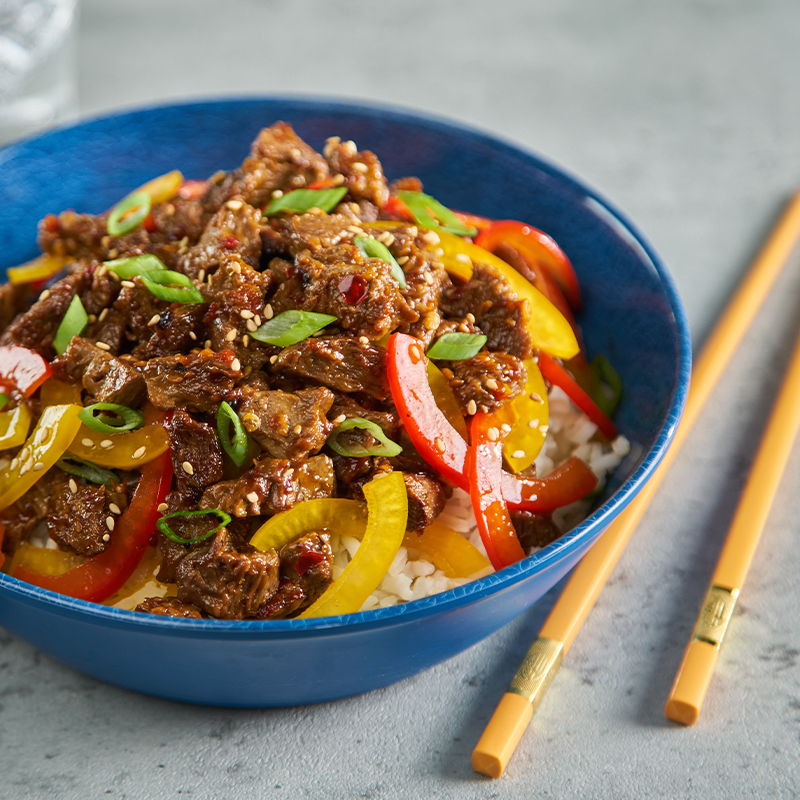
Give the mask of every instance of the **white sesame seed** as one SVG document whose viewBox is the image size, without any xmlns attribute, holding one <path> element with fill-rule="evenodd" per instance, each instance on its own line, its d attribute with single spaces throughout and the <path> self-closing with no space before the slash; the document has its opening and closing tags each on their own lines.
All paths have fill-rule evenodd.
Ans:
<svg viewBox="0 0 800 800">
<path fill-rule="evenodd" d="M 434 281 L 434 279 L 431 273 L 426 271 L 423 275 L 424 281 L 429 285 L 433 285 Z"/>
<path fill-rule="evenodd" d="M 417 237 L 419 232 L 417 226 L 413 225 L 407 228 L 406 231 L 409 236 L 413 238 Z"/>
<path fill-rule="evenodd" d="M 542 398 L 538 393 L 534 392 L 530 394 L 530 399 L 535 402 L 540 403 L 544 402 Z"/>
<path fill-rule="evenodd" d="M 275 364 L 276 363 L 278 358 L 277 355 L 272 355 L 269 360 L 271 364 Z"/>
<path fill-rule="evenodd" d="M 350 165 L 354 171 L 365 175 L 368 171 L 367 165 L 362 162 L 354 162 Z"/>
<path fill-rule="evenodd" d="M 162 514 L 168 510 L 168 506 L 166 502 L 161 502 L 157 507 L 158 512 Z"/>
<path fill-rule="evenodd" d="M 39 300 L 42 301 L 46 300 L 50 295 L 50 290 L 46 289 L 39 295 Z"/>
<path fill-rule="evenodd" d="M 358 150 L 356 143 L 352 140 L 348 140 L 342 145 L 342 149 L 348 154 L 352 156 L 356 154 Z"/>
<path fill-rule="evenodd" d="M 458 253 L 455 257 L 457 261 L 462 262 L 460 263 L 470 264 L 471 260 L 469 256 L 463 253 Z"/>
<path fill-rule="evenodd" d="M 466 322 L 463 322 L 458 325 L 458 330 L 464 333 L 469 333 L 469 327 Z M 488 380 L 487 383 L 488 385 Z"/>
<path fill-rule="evenodd" d="M 210 349 L 212 344 L 212 343 L 210 339 L 207 339 L 204 343 L 204 348 L 206 349 Z"/>
<path fill-rule="evenodd" d="M 359 342 L 363 344 L 367 345 L 371 342 L 370 341 L 367 336 L 360 336 L 359 338 Z"/>
<path fill-rule="evenodd" d="M 279 190 L 274 190 L 271 196 L 276 199 L 280 198 L 284 195 L 283 191 Z"/>
<path fill-rule="evenodd" d="M 512 453 L 512 457 L 516 459 L 520 459 L 525 458 L 525 454 L 526 455 L 524 450 L 517 450 Z"/>
<path fill-rule="evenodd" d="M 442 258 L 444 255 L 444 250 L 440 247 L 435 249 L 434 248 L 433 253 L 434 257 L 438 258 Z"/>
<path fill-rule="evenodd" d="M 104 308 L 100 313 L 98 317 L 98 319 L 100 322 L 104 321 L 107 316 L 109 312 L 109 308 Z"/>
<path fill-rule="evenodd" d="M 410 354 L 414 359 L 418 360 L 422 357 L 422 353 L 420 349 L 416 344 L 412 344 L 409 350 Z"/>
<path fill-rule="evenodd" d="M 190 339 L 194 341 L 198 340 L 197 339 L 197 335 L 193 332 L 195 331 L 190 331 L 189 334 Z"/>
<path fill-rule="evenodd" d="M 487 437 L 492 441 L 496 441 L 499 437 L 499 432 L 496 427 L 492 427 L 487 430 Z"/>
<path fill-rule="evenodd" d="M 28 460 L 22 464 L 19 474 L 21 476 L 25 474 L 30 471 L 33 465 L 32 460 Z"/>
<path fill-rule="evenodd" d="M 341 414 L 338 416 L 333 420 L 334 424 L 340 424 L 346 420 L 347 418 L 345 414 Z"/>
<path fill-rule="evenodd" d="M 135 288 L 135 284 L 133 281 L 127 280 L 121 280 L 121 285 L 126 288 Z"/>
<path fill-rule="evenodd" d="M 30 450 L 27 446 L 22 449 L 19 455 L 20 460 L 23 462 L 27 461 L 30 456 Z"/>
<path fill-rule="evenodd" d="M 485 386 L 491 390 L 497 390 L 498 386 L 497 381 L 493 378 L 488 378 L 485 382 Z"/>
<path fill-rule="evenodd" d="M 446 448 L 444 440 L 440 437 L 436 437 L 434 441 L 435 445 L 437 449 L 440 453 L 444 453 Z"/>
<path fill-rule="evenodd" d="M 237 335 L 237 331 L 234 329 L 232 329 L 227 332 L 225 337 L 228 342 L 230 342 L 234 341 Z"/>
<path fill-rule="evenodd" d="M 118 505 L 114 503 L 110 503 L 109 506 L 109 510 L 114 514 L 120 515 L 121 511 L 121 510 Z"/>
<path fill-rule="evenodd" d="M 75 480 L 71 478 L 70 477 L 69 484 L 68 483 L 70 491 L 74 494 L 77 493 L 77 484 Z"/>
<path fill-rule="evenodd" d="M 539 426 L 539 420 L 537 419 L 530 419 L 528 423 L 528 427 L 534 429 L 538 428 Z"/>
<path fill-rule="evenodd" d="M 402 266 L 408 262 L 410 257 L 406 256 L 402 256 L 396 259 L 398 265 Z"/>
<path fill-rule="evenodd" d="M 226 203 L 227 208 L 234 211 L 241 209 L 243 204 L 240 200 L 231 200 Z"/>
<path fill-rule="evenodd" d="M 104 449 L 112 449 L 114 446 L 113 441 L 109 439 L 105 439 L 107 440 L 102 440 L 100 443 L 100 447 Z"/>
<path fill-rule="evenodd" d="M 467 411 L 469 415 L 475 415 L 477 412 L 477 405 L 474 399 L 471 399 L 467 406 Z"/>
<path fill-rule="evenodd" d="M 549 429 L 549 425 L 540 425 L 539 429 L 541 433 L 546 435 Z"/>
<path fill-rule="evenodd" d="M 190 462 L 184 461 L 182 465 L 183 470 L 189 475 L 194 475 L 194 469 Z"/>
<path fill-rule="evenodd" d="M 235 371 L 239 371 L 241 368 L 241 363 L 239 359 L 238 358 L 234 358 L 231 363 L 231 368 Z"/>
<path fill-rule="evenodd" d="M 157 325 L 160 320 L 160 315 L 158 314 L 154 314 L 148 322 L 147 325 L 151 327 Z"/>
<path fill-rule="evenodd" d="M 253 332 L 257 330 L 259 326 L 257 325 L 253 319 L 247 319 L 246 323 L 246 327 L 248 331 Z"/>
<path fill-rule="evenodd" d="M 205 280 L 206 274 L 205 269 L 200 269 L 197 276 L 197 281 L 201 283 Z"/>
<path fill-rule="evenodd" d="M 433 231 L 427 231 L 422 234 L 420 238 L 428 244 L 435 245 L 440 243 L 440 238 L 438 234 Z"/>
<path fill-rule="evenodd" d="M 115 526 L 115 521 L 113 517 L 109 516 L 107 516 L 105 521 L 106 527 L 107 527 L 109 531 L 113 531 Z"/>
<path fill-rule="evenodd" d="M 81 444 L 86 447 L 91 449 L 94 448 L 95 444 L 93 440 L 87 437 L 86 437 L 81 440 Z"/>
<path fill-rule="evenodd" d="M 104 265 L 103 265 L 98 269 L 97 273 L 98 277 L 104 277 L 109 272 L 108 268 Z"/>
<path fill-rule="evenodd" d="M 465 317 L 467 321 L 474 324 L 475 322 L 475 316 L 470 312 L 468 312 Z"/>
<path fill-rule="evenodd" d="M 87 318 L 90 324 L 94 324 L 97 320 L 97 316 L 94 314 L 89 314 Z"/>
<path fill-rule="evenodd" d="M 248 309 L 243 309 L 239 311 L 240 315 L 243 319 L 251 319 L 254 317 L 254 313 Z"/>
<path fill-rule="evenodd" d="M 251 492 L 246 495 L 246 499 L 252 503 L 254 504 L 258 503 L 259 498 L 256 492 Z"/>
<path fill-rule="evenodd" d="M 384 233 L 377 237 L 377 240 L 381 242 L 388 247 L 395 241 L 395 237 L 388 231 L 385 231 Z"/>
<path fill-rule="evenodd" d="M 51 433 L 51 429 L 46 427 L 38 429 L 35 437 L 34 438 L 34 445 L 39 446 L 45 443 L 49 440 Z"/>
<path fill-rule="evenodd" d="M 38 472 L 44 470 L 45 466 L 42 462 L 38 462 L 34 464 L 33 469 L 34 472 Z"/>
<path fill-rule="evenodd" d="M 343 174 L 337 174 L 333 176 L 332 183 L 336 186 L 340 186 L 344 183 L 345 179 Z"/>
<path fill-rule="evenodd" d="M 503 432 L 508 433 L 512 430 L 511 426 L 506 423 L 505 423 L 501 425 L 501 428 Z"/>
<path fill-rule="evenodd" d="M 110 534 L 107 533 L 102 536 L 102 540 L 105 542 L 111 541 L 110 540 Z"/>
<path fill-rule="evenodd" d="M 351 225 L 346 229 L 350 232 L 358 236 L 366 236 L 365 232 L 359 227 L 355 225 Z"/>
<path fill-rule="evenodd" d="M 110 351 L 111 347 L 107 344 L 106 343 L 101 341 L 98 341 L 95 343 L 98 348 L 106 351 Z"/>
<path fill-rule="evenodd" d="M 19 464 L 19 458 L 16 457 L 11 461 L 10 468 L 12 471 L 16 469 Z"/>
<path fill-rule="evenodd" d="M 263 315 L 264 315 L 264 319 L 268 320 L 272 318 L 274 313 L 271 304 L 265 305 Z"/>
<path fill-rule="evenodd" d="M 248 347 L 250 342 L 250 338 L 248 334 L 244 334 L 242 339 L 242 343 L 245 348 L 247 348 Z"/>
<path fill-rule="evenodd" d="M 293 431 L 294 435 L 299 435 L 302 431 L 302 425 L 298 423 L 298 424 L 294 426 Z"/>
<path fill-rule="evenodd" d="M 253 321 L 257 327 L 261 327 L 260 326 L 262 322 L 260 315 L 256 315 Z"/>
</svg>

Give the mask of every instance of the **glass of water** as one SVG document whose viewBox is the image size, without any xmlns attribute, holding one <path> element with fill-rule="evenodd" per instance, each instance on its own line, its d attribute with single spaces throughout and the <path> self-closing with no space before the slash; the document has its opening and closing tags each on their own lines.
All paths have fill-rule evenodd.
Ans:
<svg viewBox="0 0 800 800">
<path fill-rule="evenodd" d="M 76 32 L 77 24 L 77 0 L 0 0 L 0 144 L 30 133 L 38 129 L 65 119 L 77 113 Z"/>
</svg>

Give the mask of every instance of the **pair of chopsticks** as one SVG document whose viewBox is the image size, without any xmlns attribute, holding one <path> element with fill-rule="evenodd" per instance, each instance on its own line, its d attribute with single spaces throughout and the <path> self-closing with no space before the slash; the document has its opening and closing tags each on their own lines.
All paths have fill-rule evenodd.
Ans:
<svg viewBox="0 0 800 800">
<path fill-rule="evenodd" d="M 705 404 L 800 238 L 800 190 L 791 200 L 711 334 L 695 362 L 685 410 L 671 446 L 646 485 L 604 533 L 574 571 L 472 753 L 472 766 L 476 771 L 495 778 L 500 777 L 557 670 Z M 703 608 L 665 709 L 666 717 L 686 725 L 695 723 L 718 658 L 720 646 L 758 542 L 800 423 L 800 337 L 717 565 Z"/>
</svg>

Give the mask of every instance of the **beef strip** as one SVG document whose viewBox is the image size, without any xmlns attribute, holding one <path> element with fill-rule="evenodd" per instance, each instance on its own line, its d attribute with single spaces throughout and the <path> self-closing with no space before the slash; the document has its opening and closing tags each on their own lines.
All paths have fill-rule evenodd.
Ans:
<svg viewBox="0 0 800 800">
<path fill-rule="evenodd" d="M 541 548 L 546 546 L 557 539 L 561 534 L 558 528 L 552 520 L 552 515 L 523 510 L 523 511 L 511 511 L 511 519 L 525 553 L 530 553 L 533 548 Z"/>
<path fill-rule="evenodd" d="M 203 619 L 202 614 L 194 605 L 182 602 L 174 597 L 151 597 L 144 600 L 136 606 L 135 611 L 142 613 L 147 613 L 155 615 L 175 618 L 196 619 Z"/>
<path fill-rule="evenodd" d="M 18 284 L 6 283 L 0 285 L 0 333 L 2 333 L 12 322 L 17 315 L 23 312 L 29 307 L 32 296 L 30 284 Z"/>
<path fill-rule="evenodd" d="M 199 504 L 202 509 L 218 508 L 234 517 L 274 514 L 284 511 L 305 500 L 332 497 L 335 489 L 335 478 L 332 461 L 328 456 L 318 455 L 310 458 L 292 461 L 283 459 L 263 458 L 256 461 L 255 466 L 239 478 L 220 482 L 206 489 Z"/>
<path fill-rule="evenodd" d="M 474 414 L 478 410 L 485 412 L 491 412 L 507 401 L 517 396 L 524 390 L 526 379 L 526 369 L 520 360 L 512 355 L 505 353 L 482 351 L 472 358 L 459 361 L 440 362 L 440 366 L 459 404 L 460 409 L 464 415 Z"/>
<path fill-rule="evenodd" d="M 309 388 L 292 393 L 281 390 L 266 390 L 257 385 L 243 385 L 237 410 L 245 428 L 272 457 L 282 459 L 293 459 L 317 452 L 324 444 L 332 428 L 326 416 L 333 402 L 333 394 L 327 388 Z"/>
<path fill-rule="evenodd" d="M 348 194 L 355 200 L 367 200 L 380 209 L 385 206 L 390 194 L 380 161 L 371 151 L 358 151 L 352 140 L 342 143 L 340 137 L 332 137 L 327 140 L 323 153 L 333 174 L 343 176 L 342 184 L 348 189 Z"/>
<path fill-rule="evenodd" d="M 273 363 L 272 369 L 309 380 L 342 392 L 362 392 L 383 401 L 390 396 L 386 370 L 386 350 L 378 345 L 364 342 L 347 335 L 328 338 L 309 338 L 297 344 L 284 348 Z"/>
<path fill-rule="evenodd" d="M 204 320 L 208 308 L 203 304 L 176 304 L 160 312 L 156 325 L 149 325 L 152 335 L 145 343 L 134 348 L 133 353 L 145 360 L 180 353 L 185 354 L 206 340 L 207 332 Z"/>
<path fill-rule="evenodd" d="M 235 382 L 242 377 L 240 365 L 232 352 L 227 350 L 216 353 L 208 349 L 186 355 L 177 355 L 151 359 L 143 370 L 150 402 L 157 408 L 164 410 L 184 407 L 191 411 L 216 413 L 220 403 L 233 388 Z"/>
<path fill-rule="evenodd" d="M 305 598 L 305 594 L 300 586 L 289 580 L 280 580 L 277 591 L 264 603 L 259 608 L 256 615 L 259 619 L 279 619 L 289 617 L 302 607 Z"/>
<path fill-rule="evenodd" d="M 435 478 L 425 473 L 402 473 L 409 501 L 407 530 L 421 532 L 436 519 L 445 506 L 446 500 L 444 489 L 441 482 Z"/>
<path fill-rule="evenodd" d="M 133 366 L 103 350 L 84 338 L 75 335 L 70 342 L 64 354 L 53 362 L 54 373 L 63 371 L 69 379 L 80 382 L 85 390 L 98 402 L 117 403 L 132 407 L 139 406 L 146 393 L 146 385 L 142 373 Z"/>
<path fill-rule="evenodd" d="M 50 512 L 55 487 L 61 483 L 66 483 L 67 479 L 62 471 L 56 469 L 49 471 L 41 478 L 15 503 L 3 510 L 0 519 L 5 526 L 5 531 L 2 541 L 2 552 L 11 557 L 21 542 L 25 540 L 34 528 L 47 517 Z"/>
<path fill-rule="evenodd" d="M 314 256 L 322 254 L 339 244 L 352 242 L 353 234 L 348 228 L 353 224 L 352 218 L 337 214 L 307 214 L 271 218 L 268 228 L 262 228 L 262 239 L 264 248 L 269 252 L 295 257 L 307 252 Z"/>
<path fill-rule="evenodd" d="M 223 463 L 221 445 L 215 429 L 210 425 L 195 420 L 182 409 L 176 409 L 167 425 L 173 469 L 179 488 L 199 489 L 210 486 L 223 478 Z"/>
<path fill-rule="evenodd" d="M 279 581 L 279 558 L 274 550 L 260 551 L 248 545 L 240 545 L 237 550 L 227 528 L 222 528 L 202 546 L 191 550 L 178 564 L 176 569 L 177 597 L 182 602 L 191 604 L 215 618 L 236 619 L 255 616 L 260 606 L 276 591 Z"/>
</svg>

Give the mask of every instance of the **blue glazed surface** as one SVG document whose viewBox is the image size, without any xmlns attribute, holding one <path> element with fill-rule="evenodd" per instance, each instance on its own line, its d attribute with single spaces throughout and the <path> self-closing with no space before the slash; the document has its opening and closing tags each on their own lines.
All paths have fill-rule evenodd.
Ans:
<svg viewBox="0 0 800 800">
<path fill-rule="evenodd" d="M 671 278 L 650 246 L 621 213 L 593 191 L 544 160 L 489 135 L 446 121 L 392 108 L 313 99 L 269 98 L 208 102 L 147 109 L 102 118 L 33 138 L 0 150 L 1 269 L 36 256 L 36 224 L 44 214 L 67 209 L 98 213 L 151 177 L 176 168 L 192 179 L 240 164 L 259 128 L 279 119 L 288 120 L 308 143 L 320 150 L 329 135 L 338 135 L 378 154 L 389 179 L 417 174 L 431 193 L 447 205 L 491 217 L 524 219 L 551 234 L 572 260 L 581 282 L 586 307 L 579 318 L 589 353 L 605 352 L 622 376 L 626 392 L 616 419 L 619 429 L 639 448 L 640 455 L 617 476 L 602 505 L 582 524 L 550 546 L 500 573 L 425 600 L 349 616 L 309 620 L 231 622 L 174 620 L 107 608 L 65 598 L 0 574 L 0 624 L 70 666 L 120 686 L 182 701 L 229 706 L 286 706 L 324 701 L 368 691 L 414 674 L 460 652 L 506 624 L 549 590 L 577 561 L 644 484 L 670 442 L 686 398 L 690 369 L 690 343 L 687 323 Z"/>
</svg>

